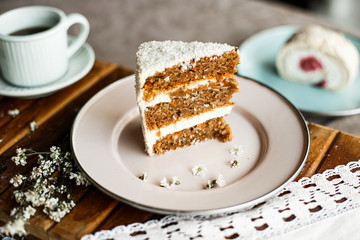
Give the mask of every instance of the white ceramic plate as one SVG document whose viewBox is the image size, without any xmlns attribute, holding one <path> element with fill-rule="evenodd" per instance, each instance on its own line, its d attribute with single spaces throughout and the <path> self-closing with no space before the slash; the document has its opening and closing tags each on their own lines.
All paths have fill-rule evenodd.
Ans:
<svg viewBox="0 0 360 240">
<path fill-rule="evenodd" d="M 153 212 L 168 214 L 214 214 L 248 208 L 276 194 L 299 173 L 307 155 L 309 144 L 309 135 L 307 127 L 300 113 L 286 99 L 267 87 L 252 80 L 238 77 L 240 92 L 234 95 L 235 108 L 225 119 L 230 124 L 233 134 L 233 141 L 225 143 L 213 140 L 167 153 L 161 156 L 150 157 L 145 153 L 134 89 L 135 80 L 133 75 L 116 82 L 97 93 L 80 111 L 74 123 L 72 131 L 72 149 L 78 165 L 94 184 L 106 193 L 133 206 Z M 207 190 L 203 188 L 208 179 L 215 179 L 221 173 L 227 183 L 224 187 Z M 158 185 L 163 177 L 170 179 L 176 175 L 182 183 L 172 189 L 163 188 Z M 242 146 L 243 151 L 238 158 L 239 168 L 231 168 L 229 162 L 234 156 L 229 152 L 235 145 Z M 193 176 L 191 170 L 197 163 L 203 163 L 209 168 L 205 177 Z M 149 177 L 147 182 L 142 181 L 137 177 L 146 172 Z"/>
<path fill-rule="evenodd" d="M 12 85 L 8 83 L 0 76 L 0 95 L 5 96 L 11 97 L 26 98 L 37 98 L 47 96 L 76 82 L 86 75 L 91 69 L 94 64 L 95 59 L 95 55 L 93 49 L 89 44 L 85 43 L 71 58 L 69 64 L 69 68 L 65 75 L 59 79 L 52 83 L 43 86 L 31 88 L 25 87 L 20 87 Z"/>
<path fill-rule="evenodd" d="M 360 96 L 359 92 L 360 86 L 360 75 L 359 73 L 352 85 L 338 92 L 327 91 L 317 87 L 305 85 L 284 80 L 278 74 L 275 65 L 276 55 L 280 49 L 291 35 L 298 30 L 299 26 L 286 25 L 273 28 L 267 29 L 255 34 L 243 42 L 239 48 L 240 53 L 241 63 L 237 66 L 238 74 L 244 76 L 252 78 L 274 89 L 283 95 L 299 109 L 304 112 L 309 114 L 325 116 L 340 116 L 351 115 L 360 113 Z M 352 42 L 359 52 L 360 50 L 360 41 L 357 39 L 348 35 L 344 36 Z"/>
</svg>

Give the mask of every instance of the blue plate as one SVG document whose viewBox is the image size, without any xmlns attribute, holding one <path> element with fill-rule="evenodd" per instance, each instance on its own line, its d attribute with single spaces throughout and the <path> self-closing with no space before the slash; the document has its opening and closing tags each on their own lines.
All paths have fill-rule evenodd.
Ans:
<svg viewBox="0 0 360 240">
<path fill-rule="evenodd" d="M 278 75 L 275 64 L 276 56 L 280 49 L 287 40 L 300 26 L 281 26 L 259 32 L 243 42 L 239 48 L 241 64 L 237 66 L 237 74 L 254 79 L 272 88 L 282 94 L 300 110 L 307 113 L 325 116 L 340 116 L 351 115 L 360 113 L 360 76 L 359 73 L 353 84 L 343 90 L 336 92 L 331 92 L 312 86 L 308 86 L 287 81 L 283 79 Z M 350 36 L 345 35 L 356 47 L 360 52 L 360 41 Z"/>
</svg>

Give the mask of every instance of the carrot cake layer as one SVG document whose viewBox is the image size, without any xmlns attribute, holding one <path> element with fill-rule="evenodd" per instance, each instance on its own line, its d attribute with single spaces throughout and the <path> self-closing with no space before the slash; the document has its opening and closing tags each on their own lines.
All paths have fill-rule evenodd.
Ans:
<svg viewBox="0 0 360 240">
<path fill-rule="evenodd" d="M 143 99 L 146 101 L 150 99 L 159 92 L 170 89 L 175 88 L 180 85 L 186 84 L 194 81 L 211 78 L 220 79 L 227 74 L 232 74 L 236 72 L 236 67 L 239 63 L 239 58 L 234 50 L 229 52 L 225 52 L 222 56 L 218 56 L 204 57 L 198 60 L 192 59 L 189 64 L 182 63 L 171 68 L 166 68 L 165 71 L 157 73 L 154 75 L 147 78 L 143 87 L 144 93 Z"/>
<path fill-rule="evenodd" d="M 162 126 L 166 126 L 174 123 L 180 119 L 184 118 L 188 118 L 194 115 L 202 113 L 218 107 L 233 105 L 231 101 L 233 93 L 238 92 L 238 84 L 235 79 L 231 76 L 220 81 L 216 80 L 206 85 L 203 85 L 197 88 L 189 90 L 183 87 L 169 94 L 170 102 L 161 102 L 152 107 L 147 107 L 145 111 L 145 116 L 147 128 L 150 130 L 156 129 Z"/>
<path fill-rule="evenodd" d="M 153 146 L 153 152 L 157 154 L 162 154 L 170 150 L 174 150 L 180 147 L 188 146 L 193 145 L 200 142 L 212 139 L 216 139 L 222 142 L 230 141 L 232 137 L 231 132 L 229 125 L 225 122 L 223 118 L 214 118 L 216 119 L 211 119 L 205 122 L 189 128 L 185 129 L 181 131 L 166 135 L 166 136 L 156 141 L 156 142 Z"/>
</svg>

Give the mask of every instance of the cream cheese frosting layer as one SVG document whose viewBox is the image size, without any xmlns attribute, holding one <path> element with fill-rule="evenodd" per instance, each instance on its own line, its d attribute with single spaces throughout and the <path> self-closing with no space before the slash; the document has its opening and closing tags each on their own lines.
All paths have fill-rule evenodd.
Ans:
<svg viewBox="0 0 360 240">
<path fill-rule="evenodd" d="M 211 82 L 215 82 L 217 80 L 213 78 L 209 79 L 199 80 L 186 85 L 187 86 L 181 85 L 179 86 L 170 90 L 161 92 L 152 99 L 150 101 L 146 101 L 142 100 L 142 97 L 141 93 L 138 97 L 138 104 L 140 108 L 140 109 L 144 109 L 147 107 L 152 107 L 160 103 L 169 102 L 171 102 L 170 94 L 178 90 L 178 89 L 186 87 L 187 90 L 190 90 L 195 89 L 201 86 L 207 85 Z"/>
<path fill-rule="evenodd" d="M 192 42 L 170 41 L 152 41 L 150 42 L 146 42 L 140 45 L 137 52 L 137 65 L 136 69 L 137 83 L 137 89 L 141 89 L 145 82 L 146 78 L 153 75 L 158 72 L 161 72 L 170 67 L 188 62 L 193 59 L 198 60 L 203 57 L 220 56 L 225 52 L 231 51 L 236 48 L 227 44 L 213 43 Z"/>
<path fill-rule="evenodd" d="M 150 156 L 154 155 L 152 148 L 156 141 L 167 135 L 192 127 L 211 119 L 215 118 L 222 117 L 230 113 L 234 105 L 219 107 L 204 113 L 199 114 L 192 117 L 182 119 L 173 124 L 165 126 L 167 127 L 149 131 L 143 127 L 143 131 L 145 142 L 146 150 Z"/>
</svg>

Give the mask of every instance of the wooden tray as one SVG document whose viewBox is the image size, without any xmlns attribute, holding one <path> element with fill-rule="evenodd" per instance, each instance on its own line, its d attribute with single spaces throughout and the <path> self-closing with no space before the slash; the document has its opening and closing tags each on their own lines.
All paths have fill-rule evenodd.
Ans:
<svg viewBox="0 0 360 240">
<path fill-rule="evenodd" d="M 71 127 L 76 114 L 87 101 L 102 88 L 117 80 L 133 73 L 132 71 L 123 68 L 97 59 L 94 66 L 88 75 L 78 82 L 50 96 L 38 99 L 26 99 L 4 98 L 0 99 L 0 213 L 0 220 L 4 222 L 9 219 L 9 214 L 15 203 L 11 196 L 14 189 L 9 183 L 10 178 L 16 173 L 29 171 L 32 167 L 30 162 L 25 167 L 17 168 L 10 159 L 15 153 L 16 147 L 31 148 L 38 151 L 48 150 L 52 146 L 63 142 L 68 143 Z M 163 216 L 136 209 L 112 199 L 95 188 L 91 187 L 77 187 L 73 193 L 74 200 L 77 204 L 75 208 L 58 223 L 51 220 L 39 210 L 31 219 L 27 229 L 34 239 L 80 239 L 83 235 L 115 227 L 119 225 L 126 225 L 136 222 L 145 222 L 151 219 L 158 219 Z M 305 166 L 297 179 L 304 177 L 309 177 L 316 173 L 320 173 L 327 169 L 331 169 L 340 164 L 345 164 L 350 161 L 357 161 L 360 157 L 360 138 L 349 134 L 315 124 L 309 123 L 310 137 L 310 151 Z M 10 109 L 19 109 L 21 114 L 13 119 L 6 113 Z M 39 127 L 36 131 L 30 132 L 29 123 L 34 120 Z"/>
</svg>

